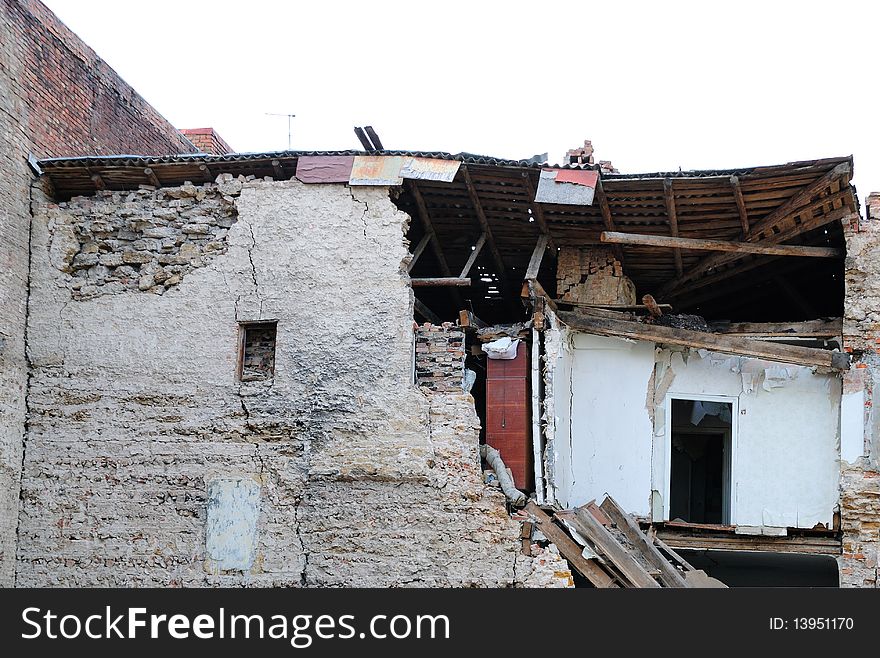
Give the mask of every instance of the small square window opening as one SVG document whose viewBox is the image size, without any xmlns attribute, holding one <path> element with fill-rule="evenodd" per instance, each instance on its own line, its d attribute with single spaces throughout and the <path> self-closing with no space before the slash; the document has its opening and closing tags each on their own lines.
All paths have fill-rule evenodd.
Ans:
<svg viewBox="0 0 880 658">
<path fill-rule="evenodd" d="M 238 374 L 241 381 L 254 381 L 271 379 L 274 375 L 277 326 L 277 321 L 270 322 L 253 322 L 240 324 L 240 341 Z"/>
</svg>

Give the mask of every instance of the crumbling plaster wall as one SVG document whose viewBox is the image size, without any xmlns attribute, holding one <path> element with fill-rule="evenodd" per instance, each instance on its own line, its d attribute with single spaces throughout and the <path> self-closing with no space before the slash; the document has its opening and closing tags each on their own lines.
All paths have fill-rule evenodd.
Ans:
<svg viewBox="0 0 880 658">
<path fill-rule="evenodd" d="M 866 219 L 844 226 L 847 245 L 845 268 L 844 340 L 846 349 L 852 353 L 854 366 L 844 377 L 844 414 L 841 419 L 842 432 L 846 428 L 848 438 L 841 462 L 840 496 L 841 500 L 841 528 L 843 532 L 843 554 L 839 560 L 841 587 L 880 587 L 878 564 L 880 560 L 880 417 L 874 404 L 880 394 L 880 194 L 875 193 L 868 196 Z"/>
<path fill-rule="evenodd" d="M 407 216 L 392 205 L 387 189 L 261 181 L 234 181 L 220 180 L 237 207 L 234 220 L 211 259 L 195 255 L 177 285 L 167 288 L 114 287 L 110 293 L 75 297 L 75 275 L 53 258 L 53 237 L 92 219 L 77 210 L 113 202 L 113 195 L 58 204 L 43 200 L 36 204 L 32 235 L 32 288 L 29 351 L 33 369 L 29 402 L 30 422 L 22 485 L 17 578 L 19 585 L 489 585 L 540 584 L 548 569 L 519 552 L 519 525 L 510 520 L 500 491 L 483 486 L 477 453 L 478 422 L 470 395 L 460 391 L 429 391 L 413 385 L 412 295 L 405 272 Z M 240 383 L 235 379 L 239 321 L 278 320 L 275 376 L 269 381 Z M 138 216 L 154 218 L 174 194 L 137 193 Z M 231 518 L 236 532 L 221 538 L 205 528 L 210 507 L 214 525 Z M 259 489 L 258 517 L 250 519 L 254 482 Z M 132 251 L 123 243 L 98 247 Z"/>
</svg>

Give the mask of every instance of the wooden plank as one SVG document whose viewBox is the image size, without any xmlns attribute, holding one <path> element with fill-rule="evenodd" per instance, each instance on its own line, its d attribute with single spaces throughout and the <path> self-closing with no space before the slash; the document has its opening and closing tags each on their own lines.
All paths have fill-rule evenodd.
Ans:
<svg viewBox="0 0 880 658">
<path fill-rule="evenodd" d="M 469 276 L 471 270 L 476 260 L 484 246 L 486 241 L 486 235 L 483 233 L 472 250 L 465 265 L 460 273 L 460 277 L 465 277 Z"/>
<path fill-rule="evenodd" d="M 809 229 L 804 221 L 801 226 L 795 226 L 792 232 L 776 232 L 772 229 L 778 224 L 791 223 L 795 217 L 824 202 L 820 200 L 817 205 L 811 202 L 812 198 L 827 189 L 831 182 L 850 175 L 851 168 L 848 162 L 840 164 L 794 195 L 766 217 L 751 227 L 747 240 L 751 242 L 763 242 L 767 244 L 777 244 Z M 705 258 L 685 273 L 671 281 L 660 289 L 659 296 L 664 297 L 685 283 L 722 264 L 741 258 L 743 254 L 715 254 Z M 845 191 L 851 197 L 851 191 Z"/>
<path fill-rule="evenodd" d="M 526 273 L 525 279 L 536 279 L 545 253 L 548 245 L 549 237 L 547 234 L 541 234 L 532 253 Z"/>
<path fill-rule="evenodd" d="M 841 541 L 833 537 L 781 537 L 709 534 L 682 534 L 669 530 L 659 529 L 658 538 L 674 549 L 706 549 L 744 551 L 763 551 L 785 553 L 808 553 L 822 555 L 840 555 L 842 551 Z"/>
<path fill-rule="evenodd" d="M 529 201 L 529 208 L 538 226 L 541 233 L 549 237 L 549 245 L 554 255 L 557 248 L 552 236 L 546 219 L 542 205 L 535 202 L 536 190 L 529 171 L 523 171 L 522 176 L 525 188 L 526 195 Z"/>
<path fill-rule="evenodd" d="M 815 247 L 795 245 L 772 245 L 722 240 L 673 237 L 668 236 L 604 231 L 600 235 L 600 242 L 607 243 L 648 246 L 674 249 L 680 254 L 679 249 L 702 250 L 768 255 L 834 258 L 842 258 L 846 255 L 843 250 L 829 247 Z"/>
<path fill-rule="evenodd" d="M 438 315 L 432 311 L 422 302 L 418 298 L 414 298 L 414 309 L 426 320 L 435 325 L 440 325 L 442 323 Z"/>
<path fill-rule="evenodd" d="M 679 233 L 676 207 L 674 194 L 671 179 L 667 178 L 664 181 L 664 196 L 667 215 L 670 227 L 670 234 L 673 239 L 678 237 Z M 683 265 L 681 253 L 679 248 L 674 248 L 673 254 L 676 271 L 678 276 L 683 275 Z"/>
<path fill-rule="evenodd" d="M 742 228 L 742 237 L 747 238 L 750 233 L 750 225 L 747 208 L 746 208 L 742 192 L 740 181 L 736 175 L 730 177 L 730 181 L 736 202 Z"/>
<path fill-rule="evenodd" d="M 433 237 L 431 233 L 426 232 L 413 251 L 413 255 L 407 268 L 407 272 L 411 272 L 423 252 Z"/>
<path fill-rule="evenodd" d="M 471 285 L 471 278 L 449 277 L 434 277 L 432 278 L 411 278 L 410 282 L 413 287 L 426 287 L 449 286 L 467 287 Z"/>
<path fill-rule="evenodd" d="M 647 534 L 650 541 L 658 547 L 661 551 L 667 553 L 674 562 L 678 564 L 686 571 L 692 571 L 696 569 L 674 550 L 656 536 L 656 528 L 652 525 L 649 529 Z"/>
<path fill-rule="evenodd" d="M 459 313 L 459 325 L 462 327 L 472 328 L 474 329 L 487 327 L 489 325 L 479 318 L 470 310 L 461 310 Z"/>
<path fill-rule="evenodd" d="M 418 186 L 413 181 L 409 181 L 409 188 L 416 203 L 419 215 L 426 233 L 431 234 L 430 245 L 444 277 L 452 277 L 453 275 L 442 249 L 440 241 L 437 235 L 423 196 Z M 452 287 L 450 290 L 451 297 L 457 308 L 462 308 L 464 305 L 461 296 L 456 288 Z"/>
<path fill-rule="evenodd" d="M 732 334 L 757 337 L 798 337 L 821 338 L 833 338 L 841 335 L 843 330 L 842 318 L 835 318 L 789 323 L 752 323 L 748 322 L 728 323 L 710 323 L 711 328 L 717 333 Z"/>
<path fill-rule="evenodd" d="M 531 408 L 531 435 L 535 492 L 538 503 L 543 505 L 545 498 L 543 467 L 540 402 L 541 380 L 540 353 L 540 336 L 536 328 L 531 329 L 531 348 L 530 352 L 531 362 L 530 372 L 531 376 L 530 388 Z"/>
<path fill-rule="evenodd" d="M 375 150 L 383 150 L 384 148 L 382 144 L 377 133 L 372 126 L 364 126 L 363 130 L 366 134 L 370 140 Z"/>
<path fill-rule="evenodd" d="M 603 222 L 607 231 L 616 231 L 615 225 L 601 177 L 601 175 L 596 185 L 595 194 L 596 200 L 598 201 Z M 617 245 L 614 249 L 615 258 L 623 264 L 623 251 L 621 246 Z"/>
<path fill-rule="evenodd" d="M 555 545 L 572 566 L 593 584 L 596 588 L 616 588 L 620 586 L 594 561 L 585 559 L 582 555 L 582 549 L 576 542 L 569 537 L 567 533 L 553 523 L 552 519 L 539 507 L 531 500 L 524 509 L 535 518 L 538 528 L 545 537 Z"/>
<path fill-rule="evenodd" d="M 370 152 L 374 151 L 373 145 L 370 142 L 363 128 L 355 126 L 354 131 L 364 150 Z"/>
<path fill-rule="evenodd" d="M 632 517 L 621 508 L 609 494 L 600 506 L 601 510 L 607 514 L 615 524 L 642 553 L 649 563 L 659 570 L 661 580 L 668 588 L 684 588 L 688 586 L 681 574 L 673 565 L 669 563 L 654 545 L 648 540 Z"/>
<path fill-rule="evenodd" d="M 679 345 L 729 354 L 747 356 L 785 363 L 821 367 L 836 370 L 847 370 L 849 366 L 849 354 L 805 347 L 787 345 L 741 337 L 647 324 L 633 321 L 591 316 L 581 313 L 562 311 L 557 314 L 562 321 L 573 329 L 591 334 L 644 340 L 664 344 Z"/>
<path fill-rule="evenodd" d="M 527 279 L 523 285 L 521 296 L 524 298 L 535 298 L 540 297 L 544 298 L 545 302 L 554 312 L 558 312 L 558 307 L 556 303 L 543 288 L 539 281 L 536 279 Z"/>
<path fill-rule="evenodd" d="M 635 559 L 592 515 L 586 508 L 582 507 L 577 509 L 569 519 L 580 534 L 593 543 L 598 550 L 619 569 L 633 586 L 641 588 L 659 588 L 660 585 Z"/>
</svg>

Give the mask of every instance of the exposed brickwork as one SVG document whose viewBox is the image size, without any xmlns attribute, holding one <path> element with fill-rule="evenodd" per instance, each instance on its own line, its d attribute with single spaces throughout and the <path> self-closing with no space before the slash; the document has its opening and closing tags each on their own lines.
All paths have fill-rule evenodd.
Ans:
<svg viewBox="0 0 880 658">
<path fill-rule="evenodd" d="M 880 558 L 880 472 L 858 467 L 844 469 L 841 474 L 841 528 L 843 532 L 843 552 L 840 572 L 841 584 L 856 587 L 880 587 L 880 577 L 878 577 L 878 558 Z"/>
<path fill-rule="evenodd" d="M 181 129 L 181 133 L 188 138 L 191 143 L 201 152 L 217 155 L 223 155 L 235 152 L 219 135 L 213 128 L 198 128 L 196 129 Z"/>
<path fill-rule="evenodd" d="M 231 174 L 220 174 L 217 184 L 191 185 L 155 190 L 151 188 L 130 192 L 102 191 L 92 198 L 79 197 L 67 202 L 49 205 L 46 211 L 51 239 L 49 246 L 50 260 L 55 268 L 66 274 L 65 281 L 72 291 L 73 299 L 78 300 L 130 290 L 137 290 L 161 294 L 179 283 L 187 273 L 210 262 L 213 257 L 226 251 L 226 236 L 229 228 L 236 222 L 237 214 L 234 200 L 241 191 L 245 177 L 233 178 Z"/>
<path fill-rule="evenodd" d="M 243 339 L 242 369 L 241 376 L 242 381 L 249 381 L 262 380 L 271 378 L 274 372 L 276 344 L 277 322 L 244 325 L 241 330 L 244 332 Z"/>
<path fill-rule="evenodd" d="M 631 280 L 624 275 L 621 263 L 614 258 L 613 250 L 609 247 L 595 247 L 579 248 L 566 246 L 561 248 L 558 256 L 557 269 L 557 289 L 559 298 L 564 301 L 597 304 L 634 304 L 636 297 L 635 287 Z"/>
<path fill-rule="evenodd" d="M 0 30 L 5 47 L 13 47 L 21 64 L 20 73 L 11 80 L 11 94 L 24 105 L 22 129 L 38 157 L 131 153 L 136 154 L 163 154 L 195 152 L 195 148 L 170 124 L 38 0 L 1 0 Z"/>
<path fill-rule="evenodd" d="M 845 266 L 844 345 L 854 356 L 853 369 L 844 377 L 844 393 L 854 393 L 861 389 L 864 394 L 864 455 L 853 463 L 841 462 L 840 506 L 843 553 L 839 560 L 841 587 L 880 587 L 878 572 L 878 557 L 880 553 L 880 418 L 874 405 L 880 391 L 880 193 L 868 196 L 866 220 L 843 225 L 848 249 Z"/>
<path fill-rule="evenodd" d="M 442 392 L 461 392 L 463 383 L 465 357 L 464 332 L 453 328 L 452 323 L 444 323 L 441 327 L 425 323 L 416 329 L 416 376 L 419 386 Z"/>
</svg>

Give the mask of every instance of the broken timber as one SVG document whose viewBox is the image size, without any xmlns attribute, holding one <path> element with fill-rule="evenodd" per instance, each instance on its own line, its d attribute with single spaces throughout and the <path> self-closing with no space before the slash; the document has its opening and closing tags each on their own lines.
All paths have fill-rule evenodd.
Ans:
<svg viewBox="0 0 880 658">
<path fill-rule="evenodd" d="M 649 246 L 666 248 L 715 251 L 766 255 L 834 258 L 843 258 L 845 254 L 841 249 L 826 247 L 817 247 L 794 245 L 777 245 L 720 240 L 687 238 L 642 234 L 603 231 L 600 235 L 600 242 L 612 244 Z"/>
<path fill-rule="evenodd" d="M 729 354 L 747 356 L 785 363 L 826 368 L 834 370 L 849 370 L 849 355 L 845 353 L 769 342 L 725 334 L 719 334 L 647 324 L 634 321 L 597 317 L 580 313 L 562 311 L 557 314 L 560 320 L 575 330 L 596 335 L 627 338 L 707 350 Z"/>
</svg>

